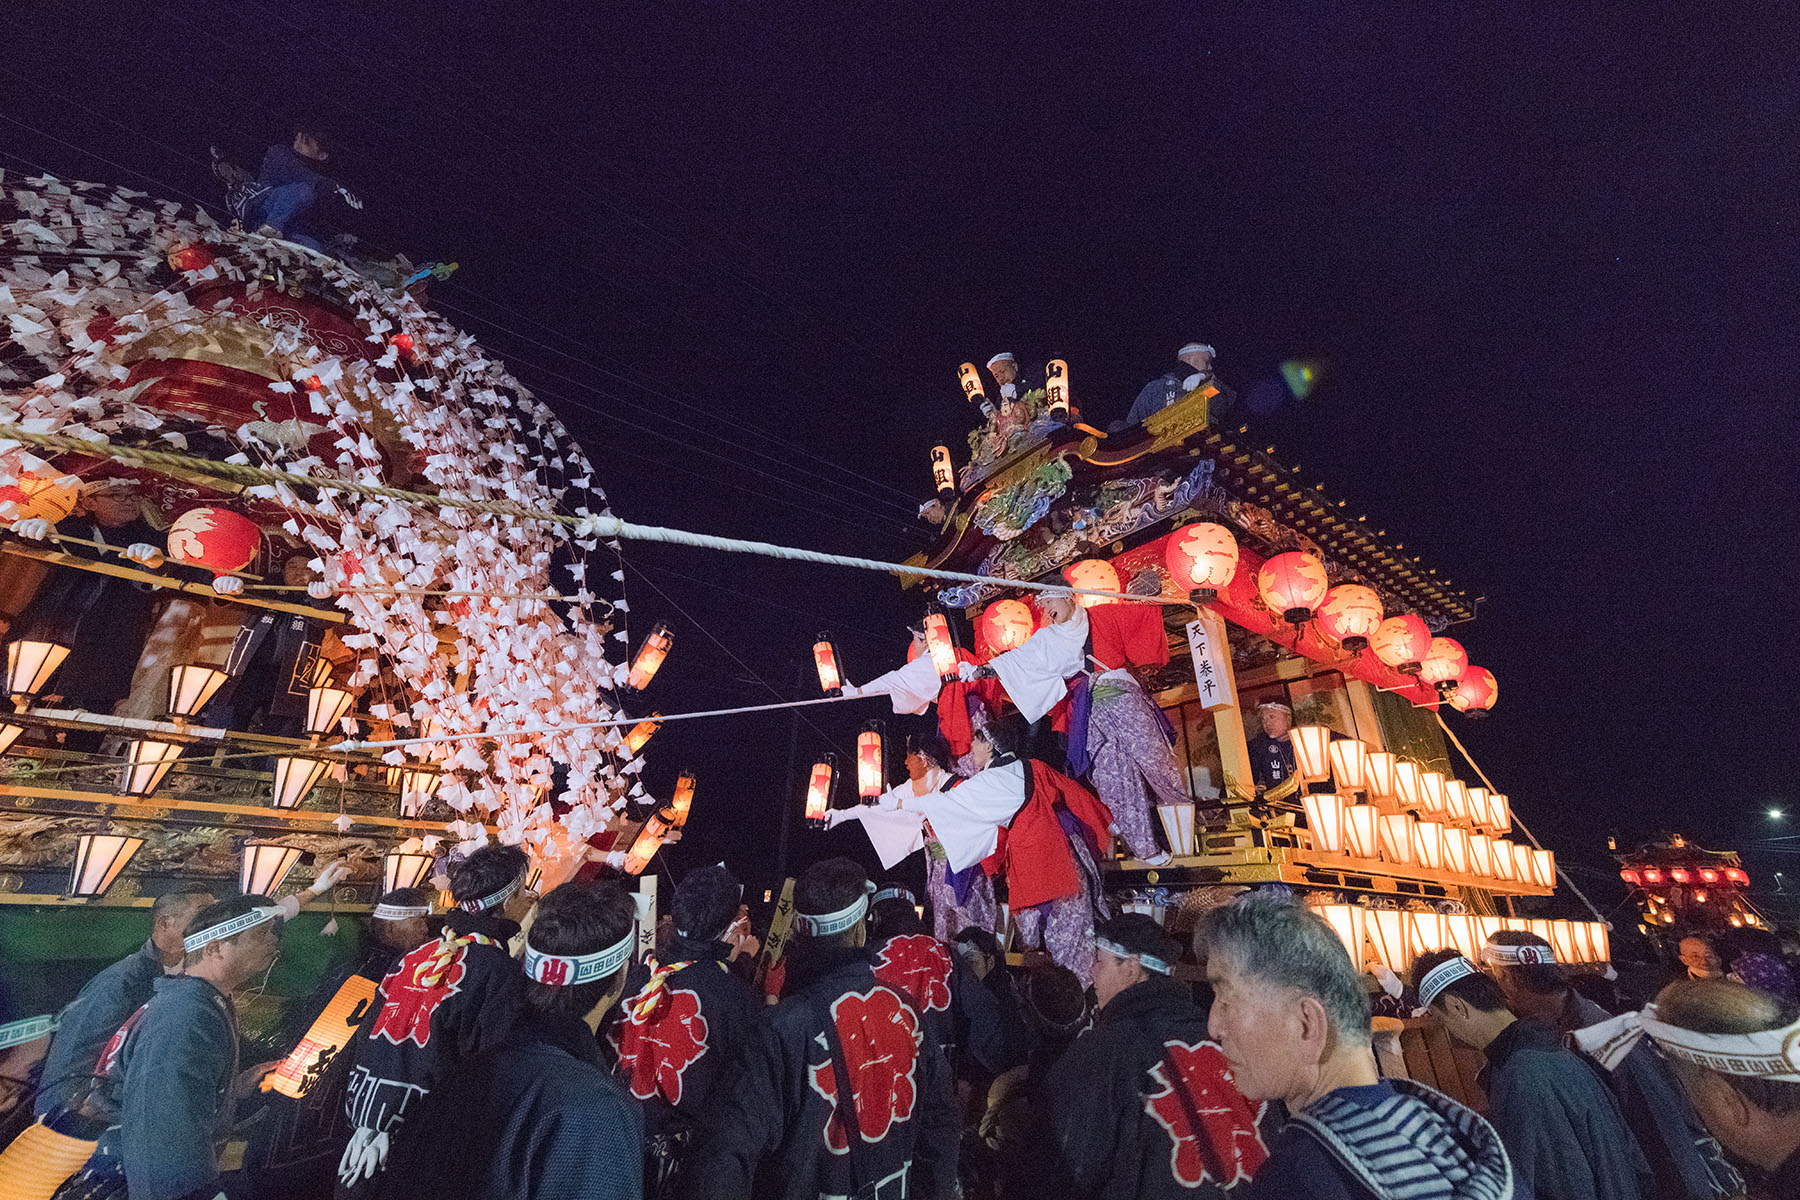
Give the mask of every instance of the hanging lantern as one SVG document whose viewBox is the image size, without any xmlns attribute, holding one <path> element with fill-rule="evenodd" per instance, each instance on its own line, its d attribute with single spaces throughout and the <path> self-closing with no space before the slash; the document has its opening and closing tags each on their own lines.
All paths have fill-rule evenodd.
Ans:
<svg viewBox="0 0 1800 1200">
<path fill-rule="evenodd" d="M 1495 877 L 1495 860 L 1493 850 L 1493 841 L 1489 836 L 1482 834 L 1470 834 L 1468 840 L 1468 859 L 1469 873 L 1475 877 L 1487 879 Z"/>
<path fill-rule="evenodd" d="M 830 806 L 830 800 L 836 772 L 836 756 L 828 753 L 813 764 L 805 799 L 804 816 L 809 823 L 822 828 Z"/>
<path fill-rule="evenodd" d="M 1335 785 L 1340 792 L 1356 792 L 1365 790 L 1368 786 L 1368 750 L 1366 744 L 1360 740 L 1351 738 L 1340 738 L 1329 742 L 1329 756 Z"/>
<path fill-rule="evenodd" d="M 423 886 L 430 874 L 434 860 L 431 855 L 419 852 L 394 850 L 383 856 L 383 895 L 399 889 Z"/>
<path fill-rule="evenodd" d="M 1216 600 L 1219 592 L 1226 588 L 1235 577 L 1239 559 L 1239 547 L 1234 535 L 1227 527 L 1216 523 L 1201 522 L 1182 527 L 1170 536 L 1166 544 L 1165 563 L 1177 587 L 1187 591 L 1191 602 L 1197 606 Z"/>
<path fill-rule="evenodd" d="M 1072 588 L 1086 590 L 1118 592 L 1122 591 L 1117 571 L 1110 562 L 1100 559 L 1084 559 L 1072 563 L 1062 571 L 1063 578 Z M 1105 597 L 1078 595 L 1074 599 L 1084 609 L 1115 602 Z"/>
<path fill-rule="evenodd" d="M 1451 940 L 1444 914 L 1433 911 L 1413 911 L 1409 913 L 1411 949 L 1415 956 L 1431 953 L 1450 946 Z"/>
<path fill-rule="evenodd" d="M 1430 645 L 1431 635 L 1423 620 L 1416 616 L 1409 614 L 1398 616 L 1390 616 L 1383 620 L 1370 640 L 1370 648 L 1380 662 L 1405 674 L 1417 674 Z"/>
<path fill-rule="evenodd" d="M 436 768 L 418 764 L 407 764 L 401 768 L 399 781 L 400 799 L 400 816 L 409 818 L 416 816 L 426 801 L 435 795 L 441 785 L 442 775 Z M 300 795 L 302 799 L 321 772 L 315 772 Z M 277 797 L 281 795 L 278 776 Z"/>
<path fill-rule="evenodd" d="M 822 692 L 826 696 L 837 697 L 843 694 L 843 682 L 838 652 L 829 635 L 821 632 L 813 647 L 812 653 Z"/>
<path fill-rule="evenodd" d="M 948 504 L 955 499 L 956 493 L 955 471 L 949 447 L 945 445 L 938 445 L 933 447 L 931 454 L 932 470 L 935 488 L 938 497 L 943 503 Z"/>
<path fill-rule="evenodd" d="M 145 842 L 142 838 L 110 833 L 78 835 L 68 894 L 73 897 L 97 897 L 102 896 Z"/>
<path fill-rule="evenodd" d="M 1537 886 L 1554 889 L 1556 876 L 1554 860 L 1554 852 L 1547 849 L 1533 849 L 1531 853 L 1530 868 L 1530 878 Z"/>
<path fill-rule="evenodd" d="M 411 334 L 401 332 L 389 338 L 389 344 L 395 348 L 399 357 L 411 361 L 415 351 L 415 341 Z"/>
<path fill-rule="evenodd" d="M 1470 800 L 1467 786 L 1459 779 L 1447 778 L 1445 784 L 1445 812 L 1447 823 L 1467 825 L 1470 813 Z"/>
<path fill-rule="evenodd" d="M 1366 938 L 1366 910 L 1356 904 L 1323 904 L 1316 907 L 1314 911 L 1327 922 L 1343 944 L 1355 970 L 1360 973 L 1364 960 L 1364 945 Z"/>
<path fill-rule="evenodd" d="M 947 682 L 958 677 L 959 663 L 947 616 L 935 607 L 928 610 L 924 618 L 925 641 L 936 671 L 940 679 Z"/>
<path fill-rule="evenodd" d="M 679 776 L 671 800 L 671 808 L 673 812 L 673 827 L 678 828 L 684 827 L 690 814 L 696 787 L 696 777 L 692 771 L 683 771 Z"/>
<path fill-rule="evenodd" d="M 1721 877 L 1718 871 L 1710 868 L 1702 868 L 1699 872 L 1700 879 L 1703 883 L 1712 884 L 1716 884 Z"/>
<path fill-rule="evenodd" d="M 1642 880 L 1638 871 L 1631 868 L 1625 868 L 1620 871 L 1620 878 L 1627 884 L 1633 887 L 1641 886 Z"/>
<path fill-rule="evenodd" d="M 1347 652 L 1356 653 L 1366 648 L 1383 619 L 1383 608 L 1379 596 L 1373 589 L 1357 584 L 1342 584 L 1330 589 L 1317 613 L 1318 629 L 1328 637 L 1340 643 Z"/>
<path fill-rule="evenodd" d="M 120 791 L 127 796 L 148 796 L 154 792 L 183 749 L 182 743 L 150 740 L 134 740 L 126 742 L 126 763 L 121 770 Z"/>
<path fill-rule="evenodd" d="M 966 362 L 959 367 L 959 380 L 965 399 L 978 405 L 984 416 L 990 419 L 996 414 L 993 404 L 986 396 L 978 370 L 974 363 Z"/>
<path fill-rule="evenodd" d="M 196 716 L 228 678 L 226 672 L 204 665 L 187 664 L 172 668 L 170 678 L 168 711 L 171 717 L 190 718 Z"/>
<path fill-rule="evenodd" d="M 670 825 L 658 814 L 653 814 L 639 832 L 624 860 L 623 869 L 626 874 L 635 876 L 640 874 L 661 846 Z"/>
<path fill-rule="evenodd" d="M 1447 697 L 1456 691 L 1458 683 L 1468 669 L 1467 652 L 1457 640 L 1446 637 L 1434 637 L 1429 641 L 1426 655 L 1421 662 L 1419 674 L 1422 681 L 1437 688 L 1441 697 Z"/>
<path fill-rule="evenodd" d="M 1377 859 L 1379 851 L 1378 818 L 1381 814 L 1373 806 L 1365 804 L 1351 804 L 1344 807 L 1344 823 L 1346 847 L 1352 857 L 1365 860 Z"/>
<path fill-rule="evenodd" d="M 663 663 L 672 645 L 672 633 L 666 623 L 658 622 L 641 646 L 628 674 L 626 686 L 628 691 L 641 692 L 647 688 Z"/>
<path fill-rule="evenodd" d="M 1509 797 L 1502 793 L 1490 793 L 1488 799 L 1488 827 L 1493 834 L 1501 835 L 1510 831 L 1512 822 L 1511 817 Z"/>
<path fill-rule="evenodd" d="M 1443 914 L 1445 934 L 1451 946 L 1464 957 L 1476 962 L 1480 961 L 1480 953 L 1485 943 L 1479 932 L 1478 919 L 1475 915 L 1466 913 Z"/>
<path fill-rule="evenodd" d="M 648 718 L 641 721 L 631 729 L 624 739 L 627 752 L 632 755 L 637 755 L 661 725 L 660 714 L 653 714 Z"/>
<path fill-rule="evenodd" d="M 40 693 L 51 677 L 72 650 L 70 646 L 45 641 L 15 640 L 7 645 L 6 691 L 13 696 L 35 696 Z"/>
<path fill-rule="evenodd" d="M 1172 854 L 1177 857 L 1190 854 L 1194 851 L 1196 830 L 1195 805 L 1190 803 L 1158 804 L 1156 810 L 1170 844 Z"/>
<path fill-rule="evenodd" d="M 1071 420 L 1071 401 L 1067 363 L 1061 359 L 1051 359 L 1045 366 L 1045 387 L 1047 404 L 1050 416 L 1056 421 L 1066 424 Z"/>
<path fill-rule="evenodd" d="M 1335 855 L 1343 853 L 1344 841 L 1345 802 L 1342 796 L 1332 793 L 1306 794 L 1302 800 L 1315 851 Z"/>
<path fill-rule="evenodd" d="M 1418 821 L 1413 827 L 1414 851 L 1417 864 L 1431 871 L 1441 871 L 1444 865 L 1443 838 L 1445 825 L 1436 821 Z"/>
<path fill-rule="evenodd" d="M 270 842 L 252 841 L 244 845 L 241 858 L 240 875 L 240 892 L 246 896 L 272 896 L 280 887 L 293 866 L 297 864 L 303 853 L 302 849 Z"/>
<path fill-rule="evenodd" d="M 1660 886 L 1664 881 L 1661 871 L 1653 868 L 1643 870 L 1643 881 L 1646 885 L 1655 886 Z"/>
<path fill-rule="evenodd" d="M 1743 886 L 1747 887 L 1749 883 L 1747 872 L 1738 867 L 1726 868 L 1724 873 L 1728 881 Z"/>
<path fill-rule="evenodd" d="M 1007 598 L 995 601 L 986 608 L 978 621 L 979 629 L 991 655 L 1018 648 L 1030 637 L 1035 628 L 1035 620 L 1030 606 L 1019 600 Z"/>
<path fill-rule="evenodd" d="M 1329 749 L 1332 731 L 1327 727 L 1318 725 L 1293 726 L 1288 737 L 1295 756 L 1296 772 L 1302 783 L 1311 783 L 1323 780 L 1329 775 L 1331 767 Z"/>
<path fill-rule="evenodd" d="M 172 270 L 185 273 L 202 271 L 214 264 L 214 255 L 205 245 L 194 243 L 185 243 L 172 246 L 166 256 L 168 264 Z"/>
<path fill-rule="evenodd" d="M 1424 800 L 1423 773 L 1416 762 L 1408 759 L 1397 760 L 1394 773 L 1395 793 L 1403 809 L 1416 809 L 1422 807 Z"/>
<path fill-rule="evenodd" d="M 1486 788 L 1478 786 L 1470 786 L 1466 788 L 1467 798 L 1467 825 L 1471 828 L 1487 828 L 1489 814 L 1488 800 L 1490 793 Z"/>
<path fill-rule="evenodd" d="M 864 800 L 880 796 L 886 789 L 885 766 L 882 722 L 871 721 L 865 724 L 857 739 L 857 767 L 858 793 Z"/>
<path fill-rule="evenodd" d="M 80 479 L 76 476 L 62 473 L 45 461 L 29 454 L 7 454 L 6 461 L 16 464 L 10 469 L 15 482 L 0 486 L 0 526 L 8 526 L 17 521 L 40 519 L 58 523 L 74 511 L 80 496 Z"/>
<path fill-rule="evenodd" d="M 1366 928 L 1370 943 L 1379 961 L 1396 975 L 1404 977 L 1411 960 L 1409 950 L 1410 914 L 1396 909 L 1375 908 L 1367 911 Z"/>
<path fill-rule="evenodd" d="M 168 557 L 176 562 L 203 568 L 218 574 L 227 574 L 242 570 L 255 560 L 260 545 L 261 530 L 253 521 L 226 508 L 203 507 L 190 510 L 176 518 L 167 531 Z"/>
<path fill-rule="evenodd" d="M 1298 625 L 1313 618 L 1315 611 L 1328 595 L 1329 581 L 1323 564 L 1315 557 L 1297 550 L 1276 555 L 1264 562 L 1256 577 L 1258 592 L 1266 606 L 1291 624 Z"/>
<path fill-rule="evenodd" d="M 1378 819 L 1380 842 L 1380 855 L 1383 861 L 1397 865 L 1413 865 L 1417 858 L 1417 850 L 1412 830 L 1415 823 L 1408 814 L 1381 814 Z"/>
<path fill-rule="evenodd" d="M 1447 826 L 1443 832 L 1443 858 L 1445 868 L 1458 875 L 1467 875 L 1469 871 L 1469 830 Z"/>
<path fill-rule="evenodd" d="M 1479 666 L 1468 666 L 1450 700 L 1452 706 L 1474 719 L 1481 719 L 1493 707 L 1497 699 L 1497 682 L 1491 671 Z"/>
<path fill-rule="evenodd" d="M 281 809 L 293 809 L 309 794 L 329 765 L 323 760 L 293 756 L 277 756 L 274 763 L 272 800 L 274 807 Z M 405 794 L 403 790 L 402 810 L 405 811 Z"/>
<path fill-rule="evenodd" d="M 1397 757 L 1394 753 L 1385 751 L 1368 751 L 1365 756 L 1367 788 L 1371 801 L 1394 801 L 1397 797 L 1395 779 Z"/>
<path fill-rule="evenodd" d="M 1431 816 L 1442 816 L 1446 812 L 1445 789 L 1446 781 L 1442 772 L 1424 771 L 1421 775 L 1421 785 L 1422 797 L 1421 810 Z"/>
<path fill-rule="evenodd" d="M 328 686 L 314 686 L 309 689 L 307 712 L 304 727 L 306 733 L 317 736 L 327 734 L 338 728 L 340 722 L 350 710 L 354 697 L 348 690 Z"/>
<path fill-rule="evenodd" d="M 8 723 L 0 723 L 0 755 L 7 753 L 23 734 L 25 730 L 24 726 Z"/>
</svg>

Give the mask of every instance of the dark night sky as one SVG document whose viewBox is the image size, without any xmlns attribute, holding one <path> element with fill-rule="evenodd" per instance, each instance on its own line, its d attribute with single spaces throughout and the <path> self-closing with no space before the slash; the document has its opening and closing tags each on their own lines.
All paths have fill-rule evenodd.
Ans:
<svg viewBox="0 0 1800 1200">
<path fill-rule="evenodd" d="M 1615 18 L 1535 6 L 1099 5 L 1013 16 L 965 5 L 684 5 L 680 16 L 616 6 L 257 3 L 15 5 L 0 73 L 0 163 L 216 200 L 203 163 L 210 142 L 250 159 L 299 114 L 334 131 L 371 239 L 462 264 L 436 306 L 501 353 L 582 438 L 622 516 L 874 556 L 906 554 L 923 540 L 911 510 L 928 489 L 927 449 L 969 426 L 954 367 L 1008 347 L 1032 364 L 1065 356 L 1083 409 L 1106 421 L 1192 337 L 1218 345 L 1220 373 L 1242 391 L 1297 354 L 1331 364 L 1328 387 L 1254 420 L 1255 434 L 1486 602 L 1460 637 L 1501 682 L 1501 704 L 1484 725 L 1457 724 L 1471 750 L 1551 845 L 1603 868 L 1603 836 L 1678 827 L 1718 846 L 1767 835 L 1770 804 L 1800 808 L 1793 782 L 1798 421 L 1794 410 L 1800 69 L 1791 22 L 1733 7 L 1734 28 L 1638 10 Z M 679 643 L 654 698 L 670 711 L 793 696 L 796 659 L 820 627 L 838 631 L 856 677 L 898 661 L 898 621 L 918 603 L 883 578 L 628 546 L 635 625 L 671 617 Z M 766 852 L 781 803 L 789 721 L 779 715 L 661 733 L 649 780 L 664 788 L 684 760 L 702 768 L 695 831 L 675 864 Z M 814 715 L 801 752 L 848 735 L 868 705 Z"/>
</svg>

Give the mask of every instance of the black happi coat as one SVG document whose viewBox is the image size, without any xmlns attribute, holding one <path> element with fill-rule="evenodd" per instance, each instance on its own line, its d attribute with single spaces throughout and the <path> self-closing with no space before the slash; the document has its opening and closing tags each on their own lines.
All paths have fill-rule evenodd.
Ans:
<svg viewBox="0 0 1800 1200">
<path fill-rule="evenodd" d="M 355 1046 L 355 1056 L 346 1091 L 345 1110 L 356 1136 L 366 1130 L 386 1134 L 397 1144 L 410 1107 L 452 1073 L 460 1062 L 507 1039 L 522 1012 L 525 975 L 507 952 L 506 942 L 520 931 L 517 923 L 486 913 L 451 912 L 442 941 L 428 942 L 407 954 L 383 980 L 376 998 L 380 1008 Z M 434 967 L 434 958 L 446 945 L 454 948 L 446 961 Z"/>
<path fill-rule="evenodd" d="M 399 1140 L 379 1181 L 379 1194 L 397 1200 L 430 1197 L 499 1200 L 522 1196 L 538 1200 L 642 1200 L 642 1123 L 640 1113 L 608 1071 L 595 1038 L 581 1019 L 527 1012 L 502 1043 L 460 1064 L 409 1114 L 428 1135 Z"/>
<path fill-rule="evenodd" d="M 929 933 L 900 934 L 889 938 L 874 948 L 873 972 L 879 981 L 902 993 L 924 1020 L 927 1036 L 949 1056 L 953 1042 L 951 1014 L 955 960 L 950 950 Z"/>
<path fill-rule="evenodd" d="M 1250 1179 L 1266 1160 L 1271 1118 L 1266 1105 L 1246 1100 L 1236 1089 L 1221 1049 L 1207 1038 L 1206 1016 L 1192 1001 L 1186 984 L 1154 975 L 1116 995 L 1050 1071 L 1038 1092 L 1041 1152 L 1028 1170 L 1039 1196 L 1101 1198 L 1215 1197 Z"/>
<path fill-rule="evenodd" d="M 140 950 L 101 971 L 83 987 L 77 997 L 62 1010 L 61 1021 L 46 1054 L 35 1102 L 36 1115 L 49 1121 L 57 1130 L 76 1137 L 89 1132 L 76 1112 L 95 1080 L 98 1061 L 108 1042 L 132 1014 L 152 997 L 155 982 L 165 976 L 161 957 L 153 943 L 147 941 Z"/>
<path fill-rule="evenodd" d="M 921 1018 L 902 994 L 875 979 L 867 950 L 818 946 L 794 965 L 785 997 L 764 1019 L 735 1062 L 730 1094 L 717 1120 L 701 1130 L 677 1194 L 710 1200 L 814 1200 L 823 1196 L 926 1200 L 952 1196 L 956 1186 L 957 1128 L 947 1070 L 941 1051 L 926 1037 Z M 831 1025 L 851 1076 L 859 1138 L 849 1133 L 837 1108 L 839 1080 L 827 1031 Z"/>
</svg>

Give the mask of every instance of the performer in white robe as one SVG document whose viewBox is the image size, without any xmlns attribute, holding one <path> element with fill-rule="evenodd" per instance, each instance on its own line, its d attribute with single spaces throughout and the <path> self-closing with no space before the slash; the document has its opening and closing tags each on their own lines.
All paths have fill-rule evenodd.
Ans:
<svg viewBox="0 0 1800 1200">
<path fill-rule="evenodd" d="M 964 663 L 961 676 L 967 681 L 988 673 L 998 677 L 1008 696 L 1028 723 L 1038 722 L 1066 696 L 1066 679 L 1085 671 L 1089 623 L 1085 612 L 1067 591 L 1041 593 L 1037 603 L 1047 622 L 1017 648 L 997 655 L 984 666 Z"/>
<path fill-rule="evenodd" d="M 937 793 L 951 776 L 949 771 L 931 761 L 914 742 L 909 744 L 906 760 L 909 778 L 876 798 L 872 803 L 853 808 L 830 810 L 826 816 L 829 828 L 847 821 L 860 821 L 885 870 L 893 870 L 903 859 L 926 846 L 925 818 L 920 802 L 926 797 Z"/>
</svg>

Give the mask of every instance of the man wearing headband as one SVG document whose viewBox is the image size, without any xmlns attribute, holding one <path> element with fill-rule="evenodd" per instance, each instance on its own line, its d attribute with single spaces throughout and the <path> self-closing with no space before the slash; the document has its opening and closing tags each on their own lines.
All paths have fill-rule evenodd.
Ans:
<svg viewBox="0 0 1800 1200">
<path fill-rule="evenodd" d="M 1499 987 L 1468 959 L 1450 949 L 1423 954 L 1412 965 L 1411 980 L 1421 1002 L 1456 1041 L 1483 1052 L 1488 1062 L 1480 1079 L 1489 1097 L 1489 1119 L 1504 1141 L 1517 1173 L 1541 1200 L 1641 1200 L 1653 1190 L 1648 1165 L 1614 1098 L 1589 1065 L 1565 1048 L 1556 1029 L 1536 1018 L 1517 1018 L 1506 1008 Z"/>
<path fill-rule="evenodd" d="M 1647 1043 L 1634 1047 L 1608 1079 L 1626 1120 L 1651 1166 L 1657 1200 L 1714 1200 L 1739 1193 L 1738 1178 L 1716 1141 L 1701 1127 L 1667 1062 Z M 1525 930 L 1499 930 L 1490 936 L 1481 954 L 1482 963 L 1514 1014 L 1544 1020 L 1566 1040 L 1575 1032 L 1613 1019 L 1611 1014 L 1573 989 L 1549 942 Z"/>
<path fill-rule="evenodd" d="M 355 1057 L 344 1104 L 354 1130 L 338 1166 L 342 1192 L 362 1196 L 373 1192 L 392 1142 L 415 1134 L 431 1139 L 431 1129 L 413 1130 L 408 1109 L 471 1056 L 508 1036 L 520 1010 L 524 982 L 507 950 L 534 898 L 524 885 L 530 863 L 518 847 L 488 843 L 449 866 L 453 909 L 447 914 L 443 937 L 413 949 L 383 979 L 367 1034 L 354 1040 Z"/>
<path fill-rule="evenodd" d="M 723 864 L 690 871 L 677 886 L 670 906 L 674 935 L 648 964 L 648 977 L 610 1014 L 604 1036 L 613 1051 L 617 1078 L 642 1107 L 649 1159 L 644 1170 L 663 1180 L 677 1167 L 698 1130 L 717 1121 L 726 1097 L 728 1068 L 753 1035 L 759 1004 L 749 985 L 726 967 L 732 947 L 724 940 L 739 911 L 743 886 Z"/>
<path fill-rule="evenodd" d="M 1370 1001 L 1345 946 L 1322 918 L 1282 895 L 1253 891 L 1204 915 L 1196 937 L 1214 993 L 1208 1029 L 1225 1055 L 1237 1088 L 1247 1099 L 1284 1100 L 1289 1116 L 1258 1175 L 1233 1200 L 1369 1200 L 1374 1197 L 1433 1196 L 1449 1200 L 1513 1200 L 1518 1192 L 1505 1148 L 1484 1119 L 1432 1089 L 1401 1079 L 1380 1079 L 1371 1046 Z"/>
<path fill-rule="evenodd" d="M 421 1127 L 421 1135 L 401 1138 L 380 1181 L 384 1198 L 455 1197 L 476 1200 L 548 1196 L 581 1197 L 585 1200 L 641 1200 L 643 1125 L 639 1112 L 608 1068 L 595 1032 L 622 995 L 636 935 L 634 904 L 616 884 L 565 883 L 544 897 L 526 939 L 522 973 L 524 1012 L 502 1043 L 458 1064 L 407 1116 Z"/>
<path fill-rule="evenodd" d="M 1209 389 L 1209 415 L 1225 414 L 1235 403 L 1236 393 L 1217 380 L 1212 368 L 1212 362 L 1215 352 L 1211 345 L 1191 341 L 1177 351 L 1178 364 L 1144 386 L 1134 401 L 1125 422 L 1126 426 L 1136 425 L 1197 389 Z"/>
<path fill-rule="evenodd" d="M 866 942 L 871 887 L 861 867 L 846 858 L 817 862 L 802 875 L 794 891 L 794 933 L 784 995 L 762 1024 L 762 1032 L 737 1064 L 729 1101 L 721 1117 L 700 1132 L 685 1178 L 684 1194 L 694 1200 L 742 1200 L 746 1197 L 903 1197 L 936 1200 L 955 1194 L 958 1132 L 943 1055 L 924 1035 L 922 1019 L 903 994 L 875 979 Z"/>
<path fill-rule="evenodd" d="M 1271 788 L 1285 781 L 1295 770 L 1294 750 L 1289 735 L 1292 725 L 1292 711 L 1287 703 L 1276 700 L 1264 700 L 1255 707 L 1263 730 L 1246 744 L 1255 784 L 1264 788 Z"/>
<path fill-rule="evenodd" d="M 284 910 L 262 896 L 242 896 L 208 905 L 189 922 L 184 939 L 184 974 L 158 979 L 152 999 L 129 1018 L 102 1051 L 99 1072 L 116 1103 L 117 1123 L 102 1134 L 95 1155 L 63 1188 L 63 1194 L 94 1200 L 172 1200 L 219 1191 L 220 1151 L 233 1125 L 236 1102 L 251 1091 L 272 1063 L 239 1074 L 239 1024 L 230 994 L 269 970 L 277 957 Z"/>
<path fill-rule="evenodd" d="M 1049 1073 L 1042 1090 L 1042 1140 L 1035 1174 L 1039 1194 L 1077 1197 L 1217 1195 L 1253 1177 L 1268 1155 L 1262 1125 L 1267 1105 L 1245 1099 L 1234 1085 L 1221 1049 L 1207 1037 L 1206 1014 L 1194 1004 L 1188 986 L 1171 978 L 1180 945 L 1150 916 L 1131 914 L 1110 919 L 1097 927 L 1094 990 L 1100 1008 L 1091 1028 L 1080 1036 Z"/>
</svg>

